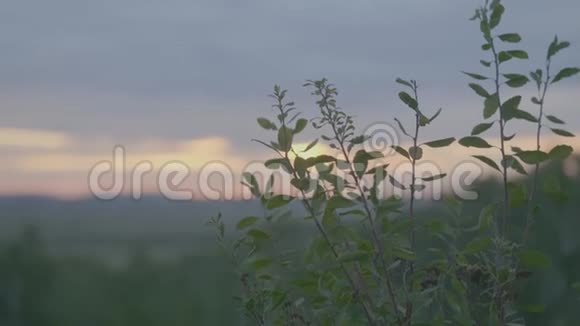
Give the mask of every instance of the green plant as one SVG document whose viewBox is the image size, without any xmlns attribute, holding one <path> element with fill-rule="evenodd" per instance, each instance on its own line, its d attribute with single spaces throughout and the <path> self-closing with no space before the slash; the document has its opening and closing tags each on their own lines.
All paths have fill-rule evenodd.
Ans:
<svg viewBox="0 0 580 326">
<path fill-rule="evenodd" d="M 533 116 L 520 108 L 522 96 L 516 95 L 504 101 L 504 85 L 513 88 L 520 88 L 526 85 L 529 80 L 527 76 L 516 73 L 506 73 L 504 67 L 506 63 L 513 59 L 528 59 L 528 53 L 519 49 L 500 50 L 500 44 L 519 44 L 522 38 L 518 33 L 497 33 L 505 11 L 504 6 L 498 1 L 486 1 L 483 7 L 479 8 L 472 19 L 479 21 L 482 34 L 485 42 L 482 46 L 483 51 L 492 55 L 489 61 L 481 60 L 480 63 L 491 70 L 491 78 L 480 74 L 464 72 L 467 76 L 478 81 L 489 81 L 492 85 L 492 91 L 488 91 L 485 87 L 477 83 L 470 83 L 469 87 L 478 95 L 484 98 L 483 119 L 497 118 L 489 122 L 483 122 L 474 127 L 470 136 L 460 139 L 459 143 L 464 146 L 484 149 L 495 148 L 500 152 L 500 164 L 496 163 L 494 159 L 486 156 L 474 155 L 474 157 L 501 173 L 503 200 L 499 203 L 501 208 L 495 219 L 495 230 L 492 236 L 481 239 L 489 239 L 494 245 L 494 253 L 485 257 L 494 263 L 484 263 L 483 266 L 487 277 L 492 280 L 490 287 L 490 317 L 495 317 L 494 323 L 505 323 L 512 301 L 510 294 L 510 288 L 516 280 L 517 268 L 516 253 L 519 245 L 509 238 L 508 221 L 511 217 L 510 212 L 515 204 L 514 198 L 517 192 L 521 192 L 521 186 L 508 182 L 508 171 L 512 169 L 522 174 L 526 173 L 518 157 L 508 151 L 507 144 L 515 138 L 515 134 L 509 135 L 507 131 L 507 124 L 514 119 L 519 119 L 537 122 Z M 478 136 L 492 127 L 496 122 L 499 126 L 498 146 L 492 145 L 482 138 Z"/>
<path fill-rule="evenodd" d="M 567 67 L 561 70 L 555 75 L 551 75 L 552 59 L 561 51 L 569 47 L 570 43 L 566 41 L 560 41 L 556 36 L 549 46 L 547 51 L 545 64 L 543 68 L 530 72 L 530 76 L 536 84 L 537 90 L 537 97 L 532 97 L 531 102 L 539 107 L 536 119 L 536 148 L 530 151 L 516 150 L 523 161 L 534 166 L 533 176 L 531 189 L 528 201 L 529 205 L 523 236 L 523 243 L 527 242 L 529 233 L 534 221 L 534 216 L 539 211 L 539 207 L 533 204 L 536 197 L 539 179 L 540 164 L 550 159 L 557 160 L 561 160 L 566 158 L 572 154 L 573 150 L 571 146 L 563 144 L 555 146 L 548 153 L 542 152 L 541 139 L 541 133 L 545 122 L 544 118 L 554 125 L 562 125 L 566 122 L 553 115 L 549 115 L 545 112 L 546 98 L 547 92 L 551 85 L 556 83 L 566 78 L 572 77 L 580 72 L 580 69 L 576 67 Z M 554 134 L 565 137 L 574 137 L 574 134 L 566 130 L 553 127 L 551 130 Z"/>
<path fill-rule="evenodd" d="M 394 144 L 392 148 L 410 162 L 411 166 L 411 183 L 407 186 L 403 184 L 394 177 L 389 175 L 389 180 L 393 186 L 404 190 L 408 190 L 410 194 L 409 205 L 409 217 L 414 224 L 416 193 L 423 191 L 426 186 L 416 182 L 420 179 L 424 182 L 432 182 L 443 178 L 447 175 L 444 173 L 419 178 L 417 175 L 417 163 L 423 156 L 423 150 L 422 146 L 437 148 L 449 146 L 455 141 L 454 137 L 431 141 L 421 144 L 419 142 L 419 133 L 421 128 L 426 126 L 437 118 L 442 110 L 440 109 L 430 118 L 424 115 L 420 108 L 418 92 L 418 83 L 414 80 L 409 81 L 398 78 L 396 82 L 411 90 L 413 95 L 403 91 L 399 93 L 399 97 L 414 113 L 414 129 L 411 135 L 408 133 L 399 119 L 394 118 L 401 132 L 412 141 L 412 146 L 407 150 L 402 147 Z M 411 252 L 416 252 L 416 231 L 414 225 L 410 232 L 410 248 Z M 413 307 L 413 303 L 408 301 L 405 309 L 406 313 L 405 321 L 412 321 Z M 408 276 L 413 276 L 415 270 L 413 260 L 409 264 Z M 409 290 L 413 290 L 412 283 Z"/>
<path fill-rule="evenodd" d="M 550 258 L 541 252 L 530 248 L 525 240 L 533 222 L 532 215 L 537 209 L 520 210 L 523 204 L 533 205 L 539 175 L 539 164 L 549 158 L 563 159 L 573 152 L 569 146 L 559 145 L 547 153 L 541 151 L 540 141 L 545 99 L 549 85 L 579 72 L 577 68 L 566 68 L 554 77 L 550 76 L 551 58 L 570 44 L 556 40 L 550 45 L 543 79 L 541 70 L 531 73 L 540 94 L 531 101 L 539 106 L 539 115 L 535 116 L 522 109 L 522 95 L 506 98 L 506 87 L 520 89 L 530 81 L 527 76 L 507 70 L 506 63 L 515 59 L 528 59 L 527 51 L 511 48 L 522 40 L 520 34 L 499 32 L 505 9 L 500 0 L 486 1 L 471 20 L 478 20 L 485 43 L 481 48 L 489 57 L 479 63 L 490 72 L 486 74 L 463 72 L 475 81 L 468 86 L 483 99 L 483 122 L 474 127 L 470 135 L 459 140 L 459 145 L 481 149 L 497 149 L 500 161 L 485 155 L 472 155 L 501 175 L 501 200 L 486 203 L 474 221 L 464 212 L 465 203 L 452 198 L 447 199 L 448 215 L 443 217 L 419 217 L 416 208 L 417 194 L 425 189 L 425 184 L 446 177 L 444 173 L 423 177 L 416 173 L 425 147 L 437 148 L 449 146 L 455 141 L 454 137 L 425 142 L 421 142 L 420 131 L 439 116 L 441 109 L 429 118 L 420 107 L 417 81 L 396 79 L 406 90 L 399 93 L 400 100 L 413 111 L 414 123 L 410 133 L 397 118 L 398 129 L 410 140 L 410 146 L 393 145 L 393 149 L 410 163 L 411 181 L 407 184 L 389 172 L 389 163 L 381 151 L 367 150 L 368 137 L 358 132 L 353 116 L 337 105 L 337 88 L 325 79 L 307 81 L 305 85 L 316 98 L 317 113 L 311 120 L 312 126 L 323 133 L 320 137 L 337 155 L 308 155 L 320 143 L 317 137 L 302 152 L 295 149 L 295 142 L 309 123 L 287 98 L 287 91 L 275 85 L 273 93 L 275 120 L 259 117 L 258 126 L 275 134 L 273 141 L 254 140 L 273 152 L 275 157 L 265 162 L 266 167 L 289 176 L 292 191 L 288 193 L 273 192 L 274 173 L 262 188 L 254 175 L 244 174 L 244 183 L 262 203 L 264 217 L 246 216 L 236 226 L 236 238 L 228 242 L 220 216 L 210 222 L 217 227 L 219 244 L 231 251 L 240 274 L 242 294 L 238 299 L 245 314 L 257 324 L 306 325 L 364 324 L 375 325 L 516 325 L 525 323 L 524 313 L 542 310 L 539 304 L 519 301 L 519 293 L 531 273 L 550 264 Z M 273 234 L 288 216 L 297 213 L 313 224 L 316 232 L 309 235 L 306 247 L 294 244 L 288 253 L 279 248 L 281 234 Z M 507 146 L 517 135 L 508 133 L 508 124 L 515 120 L 523 120 L 535 124 L 537 133 L 537 149 L 529 151 Z M 409 193 L 408 210 L 400 198 L 384 198 L 379 194 L 387 179 L 393 187 Z M 535 167 L 529 196 L 524 182 L 508 179 L 511 170 L 527 176 L 523 162 Z M 498 127 L 497 146 L 480 136 L 494 126 Z M 519 216 L 528 216 L 521 231 L 516 222 Z M 571 136 L 569 132 L 553 128 L 556 135 Z M 550 114 L 547 119 L 556 124 L 564 122 Z"/>
</svg>

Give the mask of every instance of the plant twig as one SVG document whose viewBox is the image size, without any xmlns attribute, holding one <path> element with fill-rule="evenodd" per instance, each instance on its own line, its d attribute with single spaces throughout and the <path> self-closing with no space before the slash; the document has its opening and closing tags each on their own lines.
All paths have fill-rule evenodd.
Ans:
<svg viewBox="0 0 580 326">
<path fill-rule="evenodd" d="M 302 196 L 302 202 L 314 221 L 317 229 L 324 239 L 324 240 L 329 247 L 336 261 L 343 272 L 354 292 L 354 295 L 363 309 L 366 318 L 369 325 L 374 326 L 375 323 L 371 309 L 361 295 L 361 290 L 340 258 L 341 258 L 327 232 L 316 216 L 316 214 L 304 190 L 299 188 Z M 299 177 L 289 158 L 288 151 L 284 151 L 283 157 L 287 164 L 293 177 L 298 179 Z M 282 102 L 282 98 L 278 97 L 278 107 L 280 111 L 280 115 L 283 128 L 286 128 L 286 115 L 283 109 L 284 106 Z"/>
<path fill-rule="evenodd" d="M 539 106 L 539 113 L 537 118 L 536 141 L 536 150 L 541 151 L 541 138 L 542 124 L 544 113 L 544 107 L 546 95 L 551 81 L 550 71 L 551 65 L 551 60 L 549 57 L 546 62 L 546 80 L 538 86 Z M 522 238 L 522 245 L 526 245 L 529 236 L 529 232 L 534 222 L 533 210 L 535 195 L 536 197 L 539 176 L 540 164 L 538 161 L 534 167 L 534 171 L 532 183 L 532 187 L 528 201 L 528 207 L 525 225 Z"/>
</svg>

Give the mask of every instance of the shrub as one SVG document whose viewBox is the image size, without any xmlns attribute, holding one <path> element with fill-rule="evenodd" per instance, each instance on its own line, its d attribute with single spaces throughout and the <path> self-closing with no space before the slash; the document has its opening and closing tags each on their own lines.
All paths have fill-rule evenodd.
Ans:
<svg viewBox="0 0 580 326">
<path fill-rule="evenodd" d="M 239 273 L 241 291 L 237 299 L 246 317 L 257 325 L 337 325 L 365 324 L 374 325 L 516 325 L 525 323 L 525 312 L 539 312 L 544 308 L 538 303 L 520 300 L 521 287 L 533 272 L 550 264 L 550 257 L 528 245 L 535 219 L 541 212 L 535 201 L 538 191 L 540 164 L 549 160 L 562 160 L 572 153 L 572 147 L 561 144 L 544 153 L 541 141 L 541 130 L 550 122 L 553 133 L 565 137 L 573 137 L 571 133 L 558 127 L 563 121 L 547 112 L 547 91 L 553 85 L 580 72 L 579 68 L 565 68 L 552 75 L 552 59 L 571 44 L 556 38 L 549 46 L 544 67 L 528 74 L 511 72 L 504 64 L 511 60 L 528 60 L 528 53 L 518 47 L 522 37 L 518 33 L 500 30 L 505 9 L 499 0 L 486 1 L 471 19 L 479 23 L 484 42 L 482 48 L 485 58 L 479 61 L 485 73 L 464 72 L 473 82 L 468 85 L 483 101 L 483 121 L 474 127 L 470 135 L 457 140 L 462 146 L 499 152 L 500 161 L 480 154 L 472 156 L 497 172 L 501 178 L 501 200 L 488 202 L 474 221 L 462 212 L 462 202 L 452 198 L 447 200 L 448 216 L 444 218 L 422 218 L 415 209 L 416 195 L 425 189 L 425 184 L 446 177 L 446 173 L 425 177 L 416 174 L 416 163 L 422 159 L 424 147 L 442 148 L 452 144 L 456 138 L 423 141 L 419 132 L 439 117 L 440 110 L 432 114 L 425 112 L 420 102 L 418 81 L 397 79 L 403 90 L 397 95 L 411 111 L 414 122 L 410 129 L 395 118 L 399 131 L 411 141 L 409 149 L 398 145 L 392 148 L 411 164 L 411 182 L 404 182 L 391 173 L 381 151 L 368 151 L 368 137 L 358 132 L 353 116 L 337 105 L 337 88 L 325 79 L 307 81 L 305 85 L 316 98 L 317 115 L 310 119 L 303 118 L 283 88 L 275 85 L 273 93 L 275 120 L 260 117 L 257 124 L 275 134 L 274 141 L 258 141 L 276 156 L 264 163 L 267 168 L 281 171 L 290 176 L 292 193 L 274 193 L 274 175 L 262 186 L 253 175 L 245 174 L 246 185 L 264 206 L 264 217 L 249 216 L 241 219 L 236 227 L 236 240 L 228 239 L 221 214 L 209 220 L 217 229 L 218 241 L 230 255 Z M 316 230 L 316 234 L 289 252 L 278 250 L 279 238 L 268 231 L 292 212 L 303 212 Z M 294 147 L 294 139 L 309 123 L 321 133 L 320 139 L 337 152 L 336 156 L 307 154 L 320 140 L 315 138 L 301 153 Z M 524 149 L 508 146 L 517 136 L 509 132 L 510 122 L 518 120 L 529 122 L 536 132 L 536 148 Z M 522 109 L 523 97 L 506 95 L 527 85 L 531 79 L 539 94 L 530 101 L 539 108 L 536 115 Z M 380 187 L 386 182 L 408 194 L 409 202 L 381 196 Z M 531 182 L 508 180 L 510 171 L 525 175 L 532 170 Z M 495 143 L 480 137 L 495 126 L 498 130 Z M 513 223 L 521 217 L 526 221 L 523 226 Z M 556 197 L 561 191 L 556 185 L 552 190 Z M 465 222 L 477 225 L 467 228 Z"/>
</svg>

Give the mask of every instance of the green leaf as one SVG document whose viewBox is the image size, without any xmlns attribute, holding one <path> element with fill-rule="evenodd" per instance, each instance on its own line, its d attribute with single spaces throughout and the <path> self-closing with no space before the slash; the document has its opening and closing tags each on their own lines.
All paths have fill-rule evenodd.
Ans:
<svg viewBox="0 0 580 326">
<path fill-rule="evenodd" d="M 264 164 L 268 169 L 272 169 L 275 170 L 281 167 L 287 172 L 291 172 L 291 167 L 287 160 L 283 158 L 277 158 L 275 159 L 271 159 L 265 162 Z"/>
<path fill-rule="evenodd" d="M 501 160 L 501 166 L 506 168 L 511 167 L 511 166 L 516 159 L 514 156 L 510 155 L 506 155 L 504 159 Z"/>
<path fill-rule="evenodd" d="M 421 125 L 422 127 L 428 125 L 430 123 L 430 119 L 428 118 L 420 112 L 418 112 L 419 114 L 420 127 Z"/>
<path fill-rule="evenodd" d="M 548 154 L 551 159 L 559 160 L 563 160 L 570 156 L 572 154 L 573 150 L 574 149 L 570 146 L 566 145 L 558 145 L 553 148 Z"/>
<path fill-rule="evenodd" d="M 357 156 L 365 158 L 362 160 L 371 160 L 381 158 L 385 157 L 384 156 L 384 154 L 380 151 L 372 151 L 368 152 L 364 150 L 359 150 L 355 155 L 355 162 L 359 162 L 356 160 Z"/>
<path fill-rule="evenodd" d="M 502 34 L 497 37 L 499 37 L 501 41 L 506 42 L 513 43 L 517 43 L 521 41 L 522 39 L 520 35 L 516 33 L 505 33 L 507 34 Z"/>
<path fill-rule="evenodd" d="M 576 136 L 572 133 L 568 131 L 561 129 L 552 128 L 551 130 L 556 134 L 565 137 L 574 137 Z"/>
<path fill-rule="evenodd" d="M 292 186 L 293 186 L 297 189 L 305 191 L 308 190 L 308 189 L 310 185 L 310 179 L 306 178 L 301 179 L 295 178 L 293 178 L 290 182 Z"/>
<path fill-rule="evenodd" d="M 293 133 L 292 129 L 282 126 L 278 131 L 278 143 L 280 147 L 281 150 L 285 152 L 289 152 L 292 147 L 293 137 Z"/>
<path fill-rule="evenodd" d="M 465 247 L 463 251 L 464 253 L 465 254 L 469 255 L 478 253 L 487 249 L 492 246 L 492 239 L 488 237 L 480 237 L 482 238 L 477 238 L 469 242 Z"/>
<path fill-rule="evenodd" d="M 252 229 L 247 232 L 247 235 L 251 237 L 255 240 L 267 240 L 271 238 L 269 234 L 262 230 L 258 229 Z"/>
<path fill-rule="evenodd" d="M 484 44 L 481 46 L 482 50 L 487 51 L 489 51 L 491 48 L 491 44 L 487 43 L 485 44 Z"/>
<path fill-rule="evenodd" d="M 516 154 L 517 158 L 518 157 L 524 162 L 528 164 L 538 164 L 545 161 L 549 158 L 549 155 L 542 151 L 537 150 L 533 151 L 523 151 Z"/>
<path fill-rule="evenodd" d="M 535 81 L 538 88 L 539 88 L 542 83 L 542 79 L 543 71 L 540 69 L 538 69 L 534 72 L 530 72 L 530 77 Z"/>
<path fill-rule="evenodd" d="M 493 125 L 495 121 L 488 123 L 483 123 L 476 125 L 473 129 L 471 133 L 472 136 L 478 135 L 484 132 L 493 126 Z"/>
<path fill-rule="evenodd" d="M 366 150 L 360 149 L 362 150 L 357 151 L 353 159 L 354 167 L 358 176 L 360 177 L 361 176 L 365 173 L 368 166 L 368 161 L 376 158 L 371 153 L 364 151 Z M 346 163 L 347 168 L 350 167 Z"/>
<path fill-rule="evenodd" d="M 435 120 L 440 114 L 442 110 L 440 107 L 435 114 L 430 118 L 428 120 L 429 123 Z"/>
<path fill-rule="evenodd" d="M 413 184 L 415 185 L 410 185 L 410 189 L 414 191 L 419 192 L 423 191 L 426 187 L 425 185 L 421 184 Z"/>
<path fill-rule="evenodd" d="M 519 256 L 521 263 L 528 267 L 535 268 L 545 268 L 550 266 L 551 262 L 550 258 L 541 252 L 536 250 L 526 250 L 521 252 Z"/>
<path fill-rule="evenodd" d="M 471 73 L 463 71 L 462 72 L 462 73 L 474 79 L 479 80 L 485 80 L 489 79 L 489 78 L 479 74 Z"/>
<path fill-rule="evenodd" d="M 553 41 L 550 45 L 548 51 L 547 58 L 549 59 L 560 51 L 570 46 L 570 43 L 566 41 L 560 42 L 559 41 L 557 36 L 556 35 Z"/>
<path fill-rule="evenodd" d="M 515 110 L 511 112 L 513 118 L 517 119 L 524 120 L 531 122 L 536 123 L 538 122 L 537 118 L 531 114 L 529 112 L 518 109 Z M 508 120 L 510 119 L 505 119 Z"/>
<path fill-rule="evenodd" d="M 485 67 L 489 67 L 491 66 L 491 62 L 482 60 L 480 60 L 480 63 Z"/>
<path fill-rule="evenodd" d="M 311 157 L 307 159 L 306 158 L 307 167 L 311 167 L 321 163 L 327 163 L 336 162 L 336 158 L 335 158 L 332 156 L 323 154 L 315 157 Z"/>
<path fill-rule="evenodd" d="M 523 97 L 518 95 L 511 98 L 504 102 L 502 106 L 503 113 L 503 117 L 506 121 L 511 119 L 515 117 L 515 113 L 519 108 L 522 98 Z"/>
<path fill-rule="evenodd" d="M 485 156 L 477 155 L 473 155 L 473 157 L 479 160 L 487 165 L 500 172 L 502 172 L 501 171 L 498 165 L 492 159 Z"/>
<path fill-rule="evenodd" d="M 406 131 L 404 127 L 400 121 L 399 119 L 395 118 L 394 120 L 396 121 L 400 129 L 403 133 L 404 134 L 410 137 L 411 137 Z"/>
<path fill-rule="evenodd" d="M 554 39 L 549 46 L 547 56 L 548 60 L 549 59 L 556 54 L 558 50 L 557 50 L 559 42 L 558 40 L 558 36 L 556 35 Z"/>
<path fill-rule="evenodd" d="M 432 141 L 422 144 L 432 148 L 439 148 L 448 146 L 452 144 L 455 140 L 455 138 L 453 137 L 449 137 L 451 138 L 448 138 Z"/>
<path fill-rule="evenodd" d="M 485 148 L 490 148 L 492 147 L 488 142 L 483 139 L 479 137 L 473 136 L 468 136 L 459 140 L 459 144 L 466 147 Z"/>
<path fill-rule="evenodd" d="M 285 195 L 279 194 L 269 199 L 267 205 L 266 205 L 268 209 L 274 209 L 282 207 L 290 203 L 294 198 L 287 195 Z"/>
<path fill-rule="evenodd" d="M 272 187 L 274 183 L 275 178 L 275 174 L 273 172 L 269 177 L 264 188 L 264 194 L 271 194 Z"/>
<path fill-rule="evenodd" d="M 306 174 L 307 168 L 309 167 L 307 161 L 303 158 L 299 156 L 296 156 L 294 160 L 294 168 L 297 174 L 302 178 L 304 178 Z"/>
<path fill-rule="evenodd" d="M 253 216 L 249 216 L 242 219 L 236 224 L 236 228 L 237 230 L 241 230 L 246 228 L 256 223 L 259 219 L 258 217 Z"/>
<path fill-rule="evenodd" d="M 553 123 L 558 124 L 565 124 L 565 122 L 564 121 L 560 119 L 555 116 L 551 115 L 547 115 L 546 118 Z"/>
<path fill-rule="evenodd" d="M 445 173 L 443 174 L 435 175 L 428 177 L 426 177 L 420 178 L 424 181 L 428 182 L 438 180 L 443 178 L 447 175 Z"/>
<path fill-rule="evenodd" d="M 507 54 L 511 57 L 521 59 L 528 59 L 529 57 L 528 53 L 522 50 L 510 50 L 512 51 L 507 51 Z"/>
<path fill-rule="evenodd" d="M 511 147 L 511 148 L 514 153 L 519 153 L 524 151 L 519 147 L 515 146 L 513 146 Z"/>
<path fill-rule="evenodd" d="M 419 160 L 421 159 L 423 155 L 423 150 L 419 147 L 415 147 L 413 146 L 409 148 L 409 156 L 415 160 Z"/>
<path fill-rule="evenodd" d="M 301 118 L 303 119 L 299 119 L 296 123 L 296 125 L 293 131 L 294 134 L 297 134 L 304 130 L 308 123 L 308 121 L 309 120 Z"/>
<path fill-rule="evenodd" d="M 507 136 L 503 136 L 504 141 L 508 142 L 512 140 L 516 135 L 516 133 L 513 134 L 509 136 L 505 135 Z"/>
<path fill-rule="evenodd" d="M 353 137 L 350 141 L 350 142 L 353 146 L 355 145 L 359 145 L 363 143 L 369 138 L 364 136 L 366 135 L 358 135 L 360 136 Z"/>
<path fill-rule="evenodd" d="M 527 172 L 519 161 L 516 157 L 508 156 L 506 156 L 511 158 L 511 164 L 508 165 L 517 172 L 523 175 L 527 175 L 528 174 Z"/>
<path fill-rule="evenodd" d="M 573 67 L 569 67 L 561 70 L 554 78 L 551 83 L 555 83 L 565 78 L 568 78 L 573 76 L 579 73 L 580 72 L 580 68 Z"/>
<path fill-rule="evenodd" d="M 498 99 L 497 94 L 493 94 L 485 99 L 484 104 L 484 109 L 483 113 L 484 119 L 488 119 L 489 118 L 495 114 L 499 106 L 499 102 Z"/>
<path fill-rule="evenodd" d="M 495 6 L 490 17 L 489 22 L 489 26 L 492 30 L 496 27 L 498 26 L 505 11 L 504 5 L 498 4 L 499 5 Z"/>
<path fill-rule="evenodd" d="M 491 41 L 491 30 L 487 21 L 482 19 L 481 21 L 480 19 L 480 29 L 486 40 Z"/>
<path fill-rule="evenodd" d="M 317 145 L 318 141 L 318 138 L 316 139 L 307 145 L 307 147 L 301 152 L 306 152 L 313 148 L 313 147 Z"/>
<path fill-rule="evenodd" d="M 504 74 L 504 77 L 508 79 L 506 82 L 507 85 L 513 88 L 518 88 L 523 86 L 528 83 L 529 80 L 527 76 L 519 74 Z"/>
<path fill-rule="evenodd" d="M 260 197 L 260 191 L 259 186 L 256 179 L 254 175 L 248 172 L 246 172 L 242 174 L 244 180 L 248 183 L 244 184 L 250 189 L 252 194 L 257 197 Z"/>
<path fill-rule="evenodd" d="M 269 120 L 261 117 L 257 119 L 258 124 L 264 129 L 269 130 L 276 130 L 277 128 L 275 124 Z"/>
<path fill-rule="evenodd" d="M 389 175 L 389 180 L 390 182 L 393 186 L 402 190 L 406 190 L 406 187 L 397 180 L 391 175 Z"/>
<path fill-rule="evenodd" d="M 400 84 L 408 87 L 412 89 L 413 87 L 413 85 L 409 82 L 400 78 L 398 78 L 397 77 L 396 82 Z"/>
<path fill-rule="evenodd" d="M 509 53 L 505 51 L 500 51 L 498 55 L 498 60 L 500 64 L 508 61 L 512 59 L 512 57 Z"/>
<path fill-rule="evenodd" d="M 479 85 L 474 83 L 470 83 L 469 86 L 472 90 L 473 90 L 480 96 L 486 98 L 490 96 L 490 95 L 483 87 Z"/>
<path fill-rule="evenodd" d="M 327 206 L 328 209 L 338 209 L 347 208 L 351 207 L 355 205 L 355 202 L 347 198 L 338 195 L 329 199 Z"/>
<path fill-rule="evenodd" d="M 406 158 L 410 160 L 411 159 L 409 153 L 403 148 L 399 146 L 395 145 L 391 146 L 395 151 Z"/>
<path fill-rule="evenodd" d="M 400 92 L 399 95 L 399 97 L 401 100 L 403 102 L 408 106 L 415 111 L 417 111 L 418 107 L 418 102 L 407 93 L 405 92 Z"/>
</svg>

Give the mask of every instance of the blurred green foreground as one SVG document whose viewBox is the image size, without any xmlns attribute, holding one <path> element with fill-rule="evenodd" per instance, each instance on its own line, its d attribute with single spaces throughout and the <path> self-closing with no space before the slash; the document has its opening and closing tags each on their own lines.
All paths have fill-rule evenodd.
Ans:
<svg viewBox="0 0 580 326">
<path fill-rule="evenodd" d="M 207 218 L 219 211 L 234 225 L 236 219 L 260 211 L 255 202 L 214 202 L 172 203 L 156 198 L 136 202 L 126 199 L 110 202 L 88 201 L 62 202 L 36 198 L 0 198 L 0 326 L 53 326 L 244 325 L 232 299 L 238 288 L 237 275 L 225 257 L 217 250 L 212 231 L 203 226 Z M 580 291 L 574 287 L 580 280 L 580 180 L 558 174 L 565 194 L 560 193 L 554 198 L 542 197 L 542 214 L 535 226 L 534 246 L 551 257 L 551 267 L 539 274 L 533 275 L 522 294 L 526 300 L 544 305 L 543 312 L 527 315 L 528 325 L 577 325 L 580 318 Z M 494 192 L 494 182 L 485 182 L 479 186 L 482 202 L 488 202 Z M 423 204 L 421 215 L 444 216 L 444 210 L 437 204 Z M 299 230 L 305 225 L 296 219 L 288 237 L 297 246 L 302 246 Z M 470 210 L 477 213 L 480 203 L 470 203 Z M 309 232 L 302 229 L 305 238 Z"/>
</svg>

